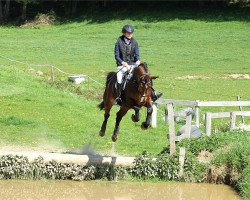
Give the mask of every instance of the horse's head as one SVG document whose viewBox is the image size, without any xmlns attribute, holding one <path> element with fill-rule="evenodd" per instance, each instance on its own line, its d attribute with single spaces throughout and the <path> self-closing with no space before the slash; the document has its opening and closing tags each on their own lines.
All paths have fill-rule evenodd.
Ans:
<svg viewBox="0 0 250 200">
<path fill-rule="evenodd" d="M 141 63 L 136 69 L 135 67 L 134 76 L 134 80 L 136 84 L 137 88 L 141 95 L 151 97 L 152 89 L 152 80 L 158 78 L 158 76 L 151 76 L 148 70 L 147 64 L 145 63 Z"/>
</svg>

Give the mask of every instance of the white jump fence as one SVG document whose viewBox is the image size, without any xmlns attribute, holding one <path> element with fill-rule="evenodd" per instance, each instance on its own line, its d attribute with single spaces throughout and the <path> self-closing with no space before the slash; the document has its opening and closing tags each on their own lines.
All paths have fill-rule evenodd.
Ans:
<svg viewBox="0 0 250 200">
<path fill-rule="evenodd" d="M 205 114 L 205 118 L 206 124 L 205 122 L 206 135 L 209 136 L 211 135 L 212 118 L 221 118 L 230 117 L 230 130 L 234 129 L 236 126 L 236 116 L 242 116 L 242 121 L 244 120 L 243 116 L 250 116 L 250 111 L 242 111 L 242 107 L 250 107 L 250 101 L 201 101 L 197 100 L 193 101 L 185 100 L 163 99 L 159 99 L 155 102 L 156 104 L 153 108 L 154 110 L 152 116 L 152 127 L 157 127 L 157 104 L 162 104 L 167 106 L 168 116 L 169 131 L 170 147 L 170 155 L 174 154 L 175 150 L 175 143 L 176 139 L 175 132 L 175 124 L 174 117 L 179 116 L 186 116 L 186 124 L 183 138 L 190 138 L 191 136 L 192 115 L 188 112 L 184 111 L 182 112 L 178 112 L 174 111 L 174 106 L 177 105 L 182 106 L 186 106 L 194 108 L 195 124 L 198 127 L 200 127 L 200 111 L 202 107 L 239 107 L 241 111 L 233 111 L 229 112 L 213 113 L 209 112 Z"/>
<path fill-rule="evenodd" d="M 212 119 L 225 118 L 230 118 L 230 130 L 232 130 L 236 128 L 236 116 L 250 116 L 250 111 L 234 111 L 230 112 L 223 112 L 213 113 L 207 112 L 205 115 L 205 119 L 206 135 L 209 136 L 211 135 Z"/>
</svg>

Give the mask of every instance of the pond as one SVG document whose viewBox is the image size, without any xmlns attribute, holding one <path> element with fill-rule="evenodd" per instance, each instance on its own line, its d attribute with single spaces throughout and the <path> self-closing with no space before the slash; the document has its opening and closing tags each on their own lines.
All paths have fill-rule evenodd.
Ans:
<svg viewBox="0 0 250 200">
<path fill-rule="evenodd" d="M 228 186 L 225 185 L 185 183 L 167 182 L 152 183 L 146 182 L 124 182 L 88 181 L 83 182 L 69 181 L 63 181 L 41 180 L 37 181 L 25 180 L 0 180 L 0 195 L 1 199 L 34 199 L 38 200 L 51 199 L 55 200 L 58 199 L 62 200 L 66 199 L 75 200 L 81 199 L 82 200 L 147 200 L 145 199 L 154 200 L 164 199 L 179 200 L 237 200 L 241 199 L 235 191 Z"/>
</svg>

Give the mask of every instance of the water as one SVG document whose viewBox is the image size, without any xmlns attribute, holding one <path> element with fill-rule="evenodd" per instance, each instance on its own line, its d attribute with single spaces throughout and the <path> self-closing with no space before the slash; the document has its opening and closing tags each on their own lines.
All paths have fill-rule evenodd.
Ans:
<svg viewBox="0 0 250 200">
<path fill-rule="evenodd" d="M 148 200 L 172 199 L 173 200 L 237 200 L 241 199 L 230 187 L 225 185 L 203 184 L 177 183 L 173 183 L 165 182 L 167 183 L 129 182 L 117 182 L 95 181 L 78 182 L 74 181 L 61 181 L 41 180 L 37 181 L 23 180 L 0 180 L 0 198 L 5 200 L 12 199 L 26 199 L 24 200 L 33 199 L 40 200 L 51 199 L 55 200 L 59 199 L 62 200 L 66 199 L 75 200 Z"/>
</svg>

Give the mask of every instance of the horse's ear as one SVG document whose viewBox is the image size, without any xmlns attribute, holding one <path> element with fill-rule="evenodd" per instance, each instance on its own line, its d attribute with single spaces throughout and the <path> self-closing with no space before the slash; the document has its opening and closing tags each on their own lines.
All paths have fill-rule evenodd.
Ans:
<svg viewBox="0 0 250 200">
<path fill-rule="evenodd" d="M 150 76 L 151 80 L 159 78 L 159 76 Z"/>
</svg>

